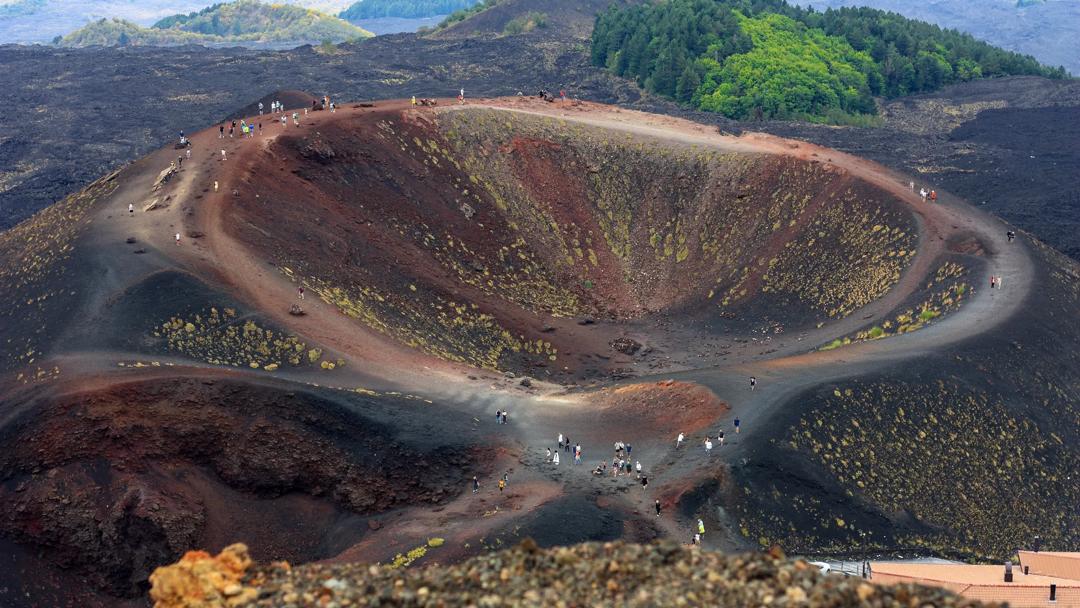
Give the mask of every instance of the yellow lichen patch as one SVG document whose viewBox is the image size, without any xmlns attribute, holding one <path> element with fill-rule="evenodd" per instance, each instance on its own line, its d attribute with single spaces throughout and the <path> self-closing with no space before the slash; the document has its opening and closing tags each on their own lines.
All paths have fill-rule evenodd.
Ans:
<svg viewBox="0 0 1080 608">
<path fill-rule="evenodd" d="M 239 318 L 235 310 L 228 308 L 221 310 L 215 307 L 188 318 L 173 317 L 159 325 L 153 336 L 165 339 L 169 349 L 210 364 L 276 371 L 283 366 L 299 366 L 306 363 L 317 363 L 323 352 L 318 349 L 307 350 L 307 345 L 296 336 L 281 334 L 261 326 L 252 320 Z M 312 360 L 311 353 L 316 353 Z"/>
<path fill-rule="evenodd" d="M 7 329 L 29 328 L 33 331 L 9 334 L 0 352 L 0 369 L 14 369 L 31 364 L 41 356 L 39 341 L 53 316 L 60 314 L 67 297 L 76 294 L 64 283 L 69 273 L 68 263 L 74 252 L 74 242 L 90 222 L 89 209 L 117 189 L 116 173 L 95 182 L 83 190 L 41 211 L 7 231 L 0 232 L 0 310 L 0 327 Z"/>
<path fill-rule="evenodd" d="M 790 429 L 782 444 L 824 467 L 850 495 L 886 513 L 907 513 L 926 526 L 926 533 L 904 535 L 903 542 L 933 550 L 946 548 L 984 558 L 1003 557 L 1037 533 L 1049 542 L 1061 542 L 1061 534 L 1075 521 L 1075 505 L 1080 503 L 1080 487 L 1066 482 L 1080 466 L 1074 453 L 1058 450 L 1052 429 L 1025 417 L 1019 417 L 1000 398 L 943 380 L 929 385 L 914 385 L 897 382 L 876 382 L 833 390 Z M 750 517 L 748 529 L 787 538 L 791 546 L 805 544 L 816 531 L 805 529 L 795 532 L 780 521 L 754 523 Z M 853 523 L 819 505 L 801 504 L 795 509 L 802 520 L 809 513 L 820 519 L 818 533 L 831 525 L 851 532 Z M 876 541 L 855 533 L 848 548 Z"/>
<path fill-rule="evenodd" d="M 346 288 L 331 285 L 320 279 L 309 277 L 303 282 L 326 302 L 335 306 L 345 314 L 384 334 L 389 335 L 406 345 L 443 359 L 489 369 L 499 369 L 506 357 L 521 353 L 546 357 L 553 362 L 558 352 L 549 342 L 514 335 L 500 325 L 494 317 L 480 311 L 475 304 L 451 301 L 425 290 L 411 291 L 407 295 L 380 292 L 372 287 L 356 284 Z"/>
<path fill-rule="evenodd" d="M 926 286 L 929 295 L 918 305 L 897 314 L 892 318 L 870 328 L 858 332 L 852 336 L 837 339 L 821 348 L 821 350 L 829 350 L 855 342 L 880 339 L 917 330 L 946 314 L 958 309 L 969 292 L 969 285 L 963 280 L 967 273 L 966 268 L 959 263 L 948 261 L 940 266 L 932 279 Z"/>
<path fill-rule="evenodd" d="M 915 237 L 896 225 L 899 221 L 899 212 L 890 212 L 879 206 L 864 205 L 849 191 L 842 194 L 839 201 L 822 209 L 815 218 L 811 230 L 804 231 L 799 239 L 787 243 L 780 255 L 769 261 L 767 271 L 763 278 L 763 290 L 790 293 L 830 317 L 843 317 L 884 295 L 900 278 L 901 273 L 910 260 Z"/>
</svg>

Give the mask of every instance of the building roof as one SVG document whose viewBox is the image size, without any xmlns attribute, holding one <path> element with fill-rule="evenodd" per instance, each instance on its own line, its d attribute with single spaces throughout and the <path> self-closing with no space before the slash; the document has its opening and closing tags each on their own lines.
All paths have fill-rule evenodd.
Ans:
<svg viewBox="0 0 1080 608">
<path fill-rule="evenodd" d="M 1048 552 L 1018 551 L 1021 566 L 1028 566 L 1030 574 L 1035 574 L 1065 578 L 1080 581 L 1080 553 L 1070 552 Z"/>
<path fill-rule="evenodd" d="M 1012 567 L 1013 582 L 1004 582 L 1005 566 L 999 565 L 932 564 L 919 563 L 871 562 L 871 580 L 875 583 L 887 585 L 891 584 L 908 583 L 945 588 L 965 597 L 986 602 L 1006 602 L 1013 608 L 1080 608 L 1080 578 L 1069 578 L 1036 573 L 1031 566 L 1036 562 L 1047 571 L 1072 572 L 1067 569 L 1061 570 L 1063 564 L 1071 567 L 1080 566 L 1080 554 L 1050 554 L 1040 552 L 1037 557 L 1021 556 L 1033 562 Z M 1055 585 L 1055 602 L 1049 602 L 1051 585 Z M 1023 574 L 1023 565 L 1029 565 L 1029 574 Z"/>
<path fill-rule="evenodd" d="M 1041 575 L 1034 573 L 1024 574 L 1021 566 L 1013 566 L 1013 583 L 1004 583 L 1005 565 L 928 564 L 911 563 L 874 562 L 871 565 L 872 578 L 877 579 L 879 575 L 888 575 L 892 577 L 910 578 L 943 583 L 973 586 L 1028 586 L 1047 587 L 1051 584 L 1055 584 L 1059 587 L 1080 587 L 1080 580 L 1075 580 L 1052 576 Z"/>
</svg>

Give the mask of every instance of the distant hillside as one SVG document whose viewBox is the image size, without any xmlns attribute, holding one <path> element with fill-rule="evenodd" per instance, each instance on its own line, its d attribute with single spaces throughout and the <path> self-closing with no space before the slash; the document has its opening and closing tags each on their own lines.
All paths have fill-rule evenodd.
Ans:
<svg viewBox="0 0 1080 608">
<path fill-rule="evenodd" d="M 121 19 L 101 19 L 62 38 L 60 44 L 67 47 L 148 45 L 161 46 L 192 43 L 198 44 L 245 43 L 297 43 L 329 41 L 336 43 L 371 36 L 368 32 L 342 20 L 311 9 L 279 4 L 265 4 L 252 0 L 239 0 L 235 2 L 219 4 L 185 15 L 176 15 L 162 19 L 149 28 L 143 27 Z"/>
<path fill-rule="evenodd" d="M 542 17 L 548 31 L 566 36 L 583 39 L 588 38 L 592 30 L 597 15 L 611 5 L 619 6 L 636 3 L 636 0 L 577 0 L 570 2 L 563 0 L 483 0 L 472 7 L 450 15 L 447 20 L 440 24 L 436 36 L 443 38 L 459 38 L 475 36 L 500 36 L 506 33 L 513 33 L 519 26 Z"/>
<path fill-rule="evenodd" d="M 45 5 L 46 0 L 13 0 L 15 1 L 4 2 L 0 3 L 0 19 L 4 18 L 31 14 Z"/>
<path fill-rule="evenodd" d="M 1076 42 L 1080 36 L 1080 3 L 1075 0 L 926 0 L 918 2 L 907 0 L 797 0 L 797 4 L 821 10 L 840 7 L 865 6 L 895 12 L 902 15 L 969 33 L 975 37 L 1005 49 L 1031 55 L 1047 65 L 1055 66 L 1062 65 L 1073 74 L 1080 74 L 1080 48 Z"/>
<path fill-rule="evenodd" d="M 482 0 L 360 0 L 340 13 L 339 17 L 354 23 L 360 20 L 391 17 L 404 18 L 421 18 L 442 15 L 448 15 L 460 10 L 469 8 Z"/>
<path fill-rule="evenodd" d="M 159 20 L 174 14 L 201 10 L 216 3 L 212 0 L 0 0 L 0 44 L 15 43 L 45 43 L 103 18 L 108 19 L 118 18 L 142 26 L 149 26 Z M 309 8 L 333 15 L 348 7 L 355 0 L 274 0 L 274 4 L 283 4 Z"/>
<path fill-rule="evenodd" d="M 1042 66 L 1034 58 L 996 48 L 969 35 L 873 9 L 843 9 L 821 13 L 787 4 L 784 0 L 759 0 L 751 4 L 737 0 L 673 0 L 606 11 L 597 21 L 592 37 L 592 61 L 621 76 L 632 78 L 647 90 L 703 110 L 718 112 L 735 119 L 766 118 L 866 124 L 865 116 L 876 114 L 875 98 L 935 91 L 947 85 L 987 77 L 1028 74 L 1063 79 L 1066 71 Z"/>
</svg>

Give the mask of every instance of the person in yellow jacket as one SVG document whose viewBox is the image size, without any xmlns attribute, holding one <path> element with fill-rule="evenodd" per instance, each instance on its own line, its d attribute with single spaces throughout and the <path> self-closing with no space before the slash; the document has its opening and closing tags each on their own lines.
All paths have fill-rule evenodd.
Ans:
<svg viewBox="0 0 1080 608">
<path fill-rule="evenodd" d="M 414 94 L 411 98 L 411 103 L 413 106 L 417 105 L 417 101 L 415 96 Z"/>
</svg>

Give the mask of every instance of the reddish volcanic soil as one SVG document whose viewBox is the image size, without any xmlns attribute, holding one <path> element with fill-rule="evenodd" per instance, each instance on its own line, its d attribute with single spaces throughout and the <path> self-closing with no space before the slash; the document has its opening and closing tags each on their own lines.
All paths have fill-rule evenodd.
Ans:
<svg viewBox="0 0 1080 608">
<path fill-rule="evenodd" d="M 746 461 L 748 439 L 797 391 L 858 369 L 876 369 L 962 339 L 1011 315 L 1019 303 L 976 290 L 959 310 L 920 332 L 825 352 L 817 347 L 869 327 L 921 292 L 945 256 L 1010 275 L 1010 290 L 1025 293 L 1026 249 L 1000 247 L 996 222 L 943 195 L 941 205 L 923 205 L 902 177 L 845 154 L 765 136 L 726 137 L 693 123 L 595 105 L 506 99 L 431 109 L 396 101 L 301 114 L 300 127 L 264 116 L 254 136 L 219 139 L 217 126 L 192 137 L 191 158 L 177 172 L 162 172 L 185 151 L 167 148 L 140 160 L 23 226 L 0 235 L 0 277 L 13 286 L 0 300 L 10 319 L 0 330 L 10 352 L 0 364 L 0 588 L 0 605 L 107 605 L 142 595 L 149 572 L 188 550 L 245 541 L 257 559 L 389 561 L 438 537 L 446 540 L 424 560 L 452 560 L 533 535 L 542 545 L 616 538 L 684 537 L 700 512 L 719 513 L 711 499 L 733 492 L 728 463 Z M 611 460 L 615 441 L 630 443 L 651 484 L 644 489 L 636 475 L 594 477 L 592 467 Z M 560 433 L 583 445 L 584 464 L 548 461 Z M 700 444 L 739 416 L 745 432 L 707 455 Z M 714 548 L 742 548 L 747 540 L 729 532 L 708 537 Z M 508 425 L 495 423 L 496 410 L 508 412 Z M 752 374 L 762 381 L 754 392 L 745 383 Z"/>
<path fill-rule="evenodd" d="M 5 535 L 19 542 L 47 548 L 47 561 L 87 577 L 95 586 L 119 596 L 141 593 L 150 571 L 190 547 L 220 547 L 247 538 L 264 558 L 302 562 L 332 556 L 367 535 L 366 517 L 411 505 L 444 503 L 460 492 L 478 460 L 474 445 L 451 443 L 460 433 L 439 434 L 417 418 L 416 405 L 400 400 L 348 395 L 208 377 L 138 380 L 78 393 L 35 392 L 10 404 L 23 413 L 5 427 L 2 442 L 0 504 L 7 515 L 0 523 Z"/>
</svg>

